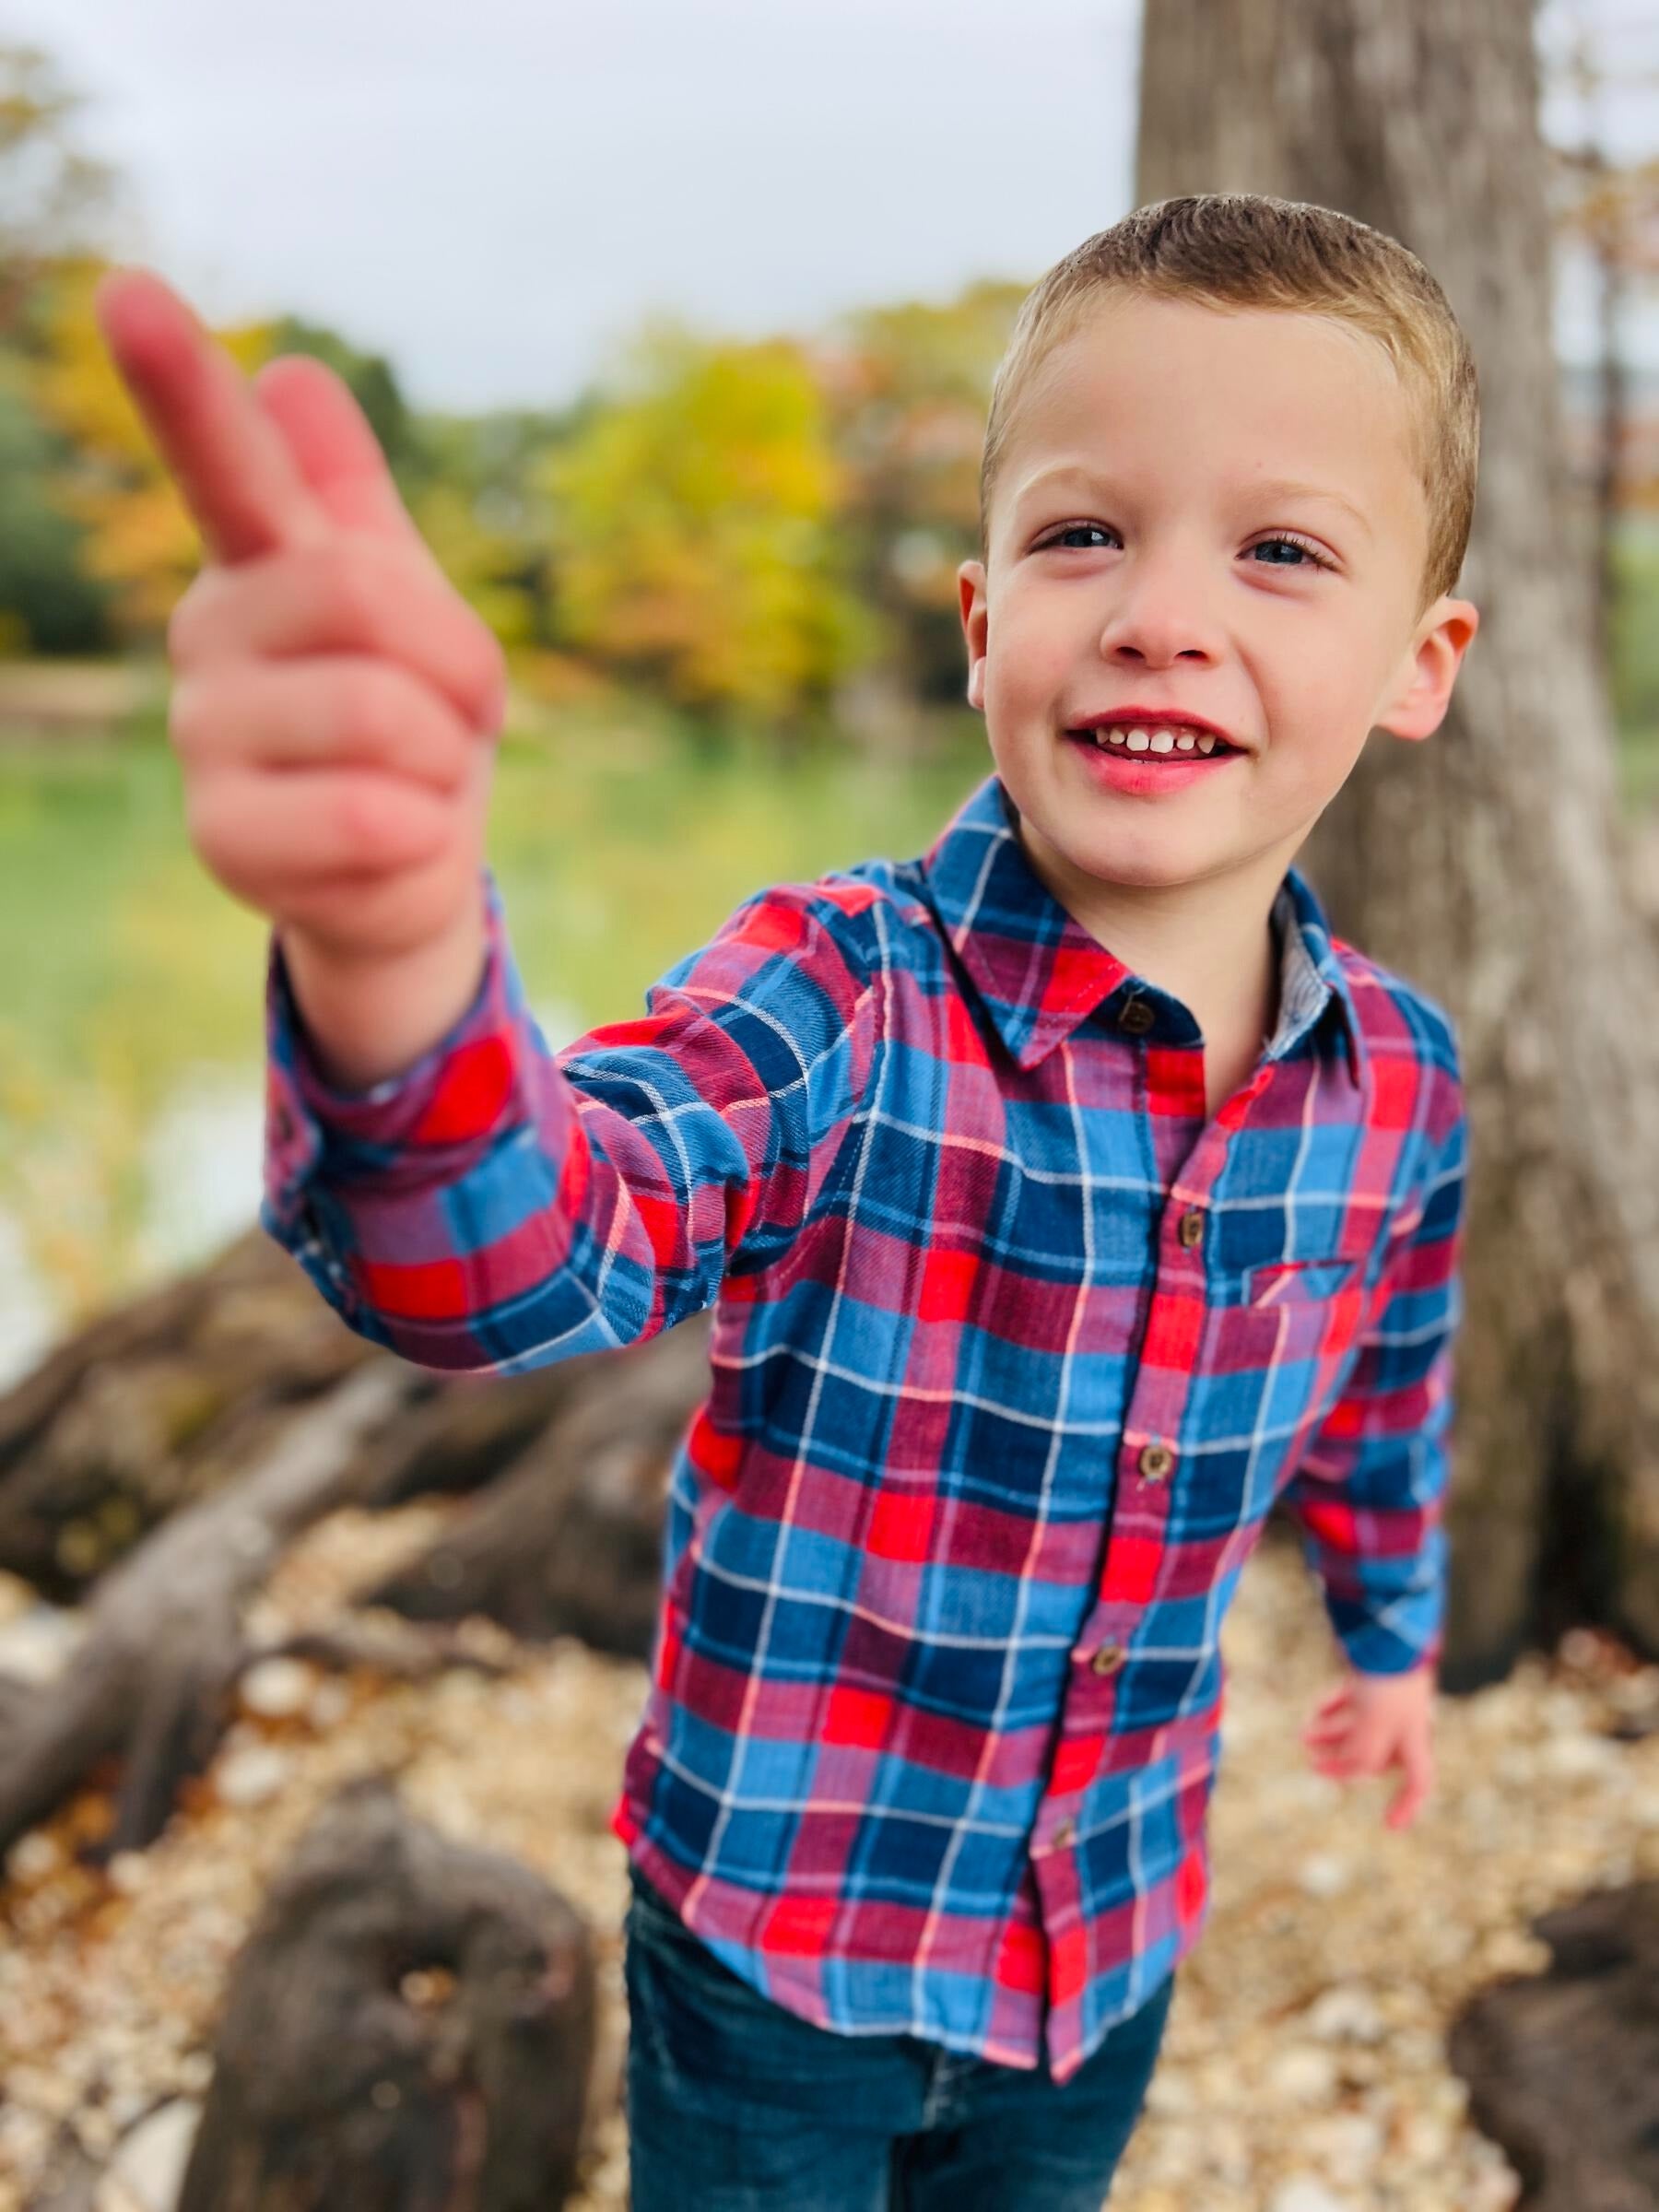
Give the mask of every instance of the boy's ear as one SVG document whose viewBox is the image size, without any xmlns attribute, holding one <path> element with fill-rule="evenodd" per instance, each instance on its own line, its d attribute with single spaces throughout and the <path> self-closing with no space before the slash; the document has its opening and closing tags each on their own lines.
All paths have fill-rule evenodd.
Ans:
<svg viewBox="0 0 1659 2212">
<path fill-rule="evenodd" d="M 967 697 L 970 704 L 982 712 L 984 708 L 984 672 L 988 625 L 985 569 L 982 562 L 974 559 L 959 564 L 958 574 L 961 618 L 969 661 Z"/>
<path fill-rule="evenodd" d="M 1430 735 L 1442 722 L 1463 658 L 1479 626 L 1479 612 L 1472 603 L 1442 595 L 1422 617 L 1395 683 L 1383 700 L 1383 710 L 1374 717 L 1374 724 L 1403 738 L 1420 739 Z"/>
</svg>

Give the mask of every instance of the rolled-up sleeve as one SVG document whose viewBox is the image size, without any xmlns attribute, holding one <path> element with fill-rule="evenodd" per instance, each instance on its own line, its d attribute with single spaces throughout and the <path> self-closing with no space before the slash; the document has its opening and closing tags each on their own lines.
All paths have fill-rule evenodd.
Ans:
<svg viewBox="0 0 1659 2212">
<path fill-rule="evenodd" d="M 1279 1498 L 1299 1528 L 1335 1632 L 1356 1671 L 1386 1675 L 1438 1663 L 1442 1644 L 1448 1563 L 1443 1509 L 1450 1473 L 1455 1345 L 1464 1309 L 1461 1270 L 1469 1134 L 1459 1087 L 1453 1124 L 1438 1145 L 1413 1218 L 1401 1228 L 1381 1280 L 1379 1300 L 1342 1392 Z"/>
<path fill-rule="evenodd" d="M 869 888 L 850 880 L 771 887 L 746 899 L 708 943 L 648 987 L 644 1017 L 598 1027 L 552 1053 L 529 1011 L 493 874 L 482 870 L 487 955 L 475 999 L 447 1034 L 406 1072 L 364 1092 L 340 1091 L 323 1078 L 274 933 L 266 982 L 267 1081 L 263 1227 L 298 1260 L 333 1309 L 358 1333 L 430 1370 L 508 1373 L 647 1338 L 712 1303 L 726 1273 L 765 1266 L 800 1230 L 861 1110 L 875 1052 L 878 1000 Z"/>
</svg>

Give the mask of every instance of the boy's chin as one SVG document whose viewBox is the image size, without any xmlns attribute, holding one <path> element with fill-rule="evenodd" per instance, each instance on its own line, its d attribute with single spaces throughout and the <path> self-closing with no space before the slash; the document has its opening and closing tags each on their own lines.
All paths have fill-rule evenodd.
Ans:
<svg viewBox="0 0 1659 2212">
<path fill-rule="evenodd" d="M 1022 846 L 1045 881 L 1055 877 L 1079 889 L 1091 882 L 1122 889 L 1169 890 L 1223 873 L 1238 857 L 1218 848 L 1214 828 L 1187 822 L 1084 824 L 1074 818 L 1047 830 L 1038 818 L 1021 812 L 1019 829 Z"/>
</svg>

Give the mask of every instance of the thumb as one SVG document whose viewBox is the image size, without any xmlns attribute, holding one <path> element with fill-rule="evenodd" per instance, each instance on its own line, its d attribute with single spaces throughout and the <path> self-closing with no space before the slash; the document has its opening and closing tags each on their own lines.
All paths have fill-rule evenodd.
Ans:
<svg viewBox="0 0 1659 2212">
<path fill-rule="evenodd" d="M 413 542 L 430 555 L 398 491 L 381 446 L 348 384 L 324 362 L 307 355 L 285 355 L 265 365 L 252 380 L 259 407 L 274 422 L 302 477 L 331 519 L 341 527 Z"/>
</svg>

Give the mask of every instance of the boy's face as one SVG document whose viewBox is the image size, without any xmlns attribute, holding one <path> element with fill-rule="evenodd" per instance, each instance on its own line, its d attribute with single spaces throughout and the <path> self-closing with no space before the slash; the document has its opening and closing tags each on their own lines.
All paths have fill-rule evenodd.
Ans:
<svg viewBox="0 0 1659 2212">
<path fill-rule="evenodd" d="M 1409 444 L 1406 402 L 1387 359 L 1368 340 L 1324 318 L 1287 311 L 1216 311 L 1190 301 L 1115 295 L 1041 363 L 1011 422 L 988 515 L 988 564 L 968 561 L 958 571 L 972 703 L 984 712 L 994 764 L 1022 818 L 1022 837 L 1038 871 L 1085 923 L 1092 885 L 1161 888 L 1232 877 L 1266 899 L 1376 726 L 1416 739 L 1438 728 L 1478 612 L 1446 595 L 1418 613 L 1430 522 Z M 1066 733 L 1088 719 L 1125 709 L 1150 733 L 1160 710 L 1198 715 L 1228 734 L 1239 753 L 1097 751 Z"/>
</svg>

